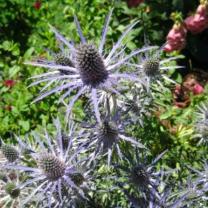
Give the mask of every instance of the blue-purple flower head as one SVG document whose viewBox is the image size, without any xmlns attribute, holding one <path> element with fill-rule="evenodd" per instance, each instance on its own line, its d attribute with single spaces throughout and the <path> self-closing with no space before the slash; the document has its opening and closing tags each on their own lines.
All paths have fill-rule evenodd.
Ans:
<svg viewBox="0 0 208 208">
<path fill-rule="evenodd" d="M 152 83 L 158 82 L 160 84 L 161 77 L 162 78 L 170 82 L 175 83 L 174 81 L 169 78 L 166 74 L 166 70 L 173 69 L 184 68 L 180 66 L 176 66 L 172 61 L 174 61 L 182 57 L 178 56 L 161 59 L 161 55 L 162 47 L 160 49 L 154 50 L 156 49 L 151 49 L 138 56 L 138 62 L 139 63 L 135 64 L 128 63 L 129 66 L 136 67 L 137 69 L 137 73 L 141 80 L 140 82 L 149 93 Z"/>
<path fill-rule="evenodd" d="M 123 156 L 120 146 L 123 142 L 125 143 L 126 142 L 132 145 L 132 146 L 136 146 L 140 148 L 146 148 L 139 141 L 126 135 L 125 132 L 125 127 L 122 122 L 122 121 L 119 120 L 117 116 L 115 117 L 110 117 L 106 118 L 102 121 L 101 125 L 96 125 L 86 128 L 84 135 L 83 133 L 84 136 L 80 138 L 77 142 L 82 145 L 87 147 L 83 150 L 89 154 L 90 161 L 89 159 L 89 164 L 99 158 L 107 155 L 107 162 L 108 166 L 110 166 L 113 154 L 116 154 L 121 160 Z"/>
<path fill-rule="evenodd" d="M 1 163 L 13 163 L 17 161 L 20 157 L 20 153 L 19 149 L 14 146 L 11 146 L 13 145 L 3 143 L 3 141 L 0 141 L 0 159 Z"/>
<path fill-rule="evenodd" d="M 136 157 L 135 158 L 131 155 L 126 155 L 125 159 L 126 159 L 128 166 L 129 164 L 129 169 L 126 170 L 126 175 L 129 180 L 133 185 L 134 186 L 140 190 L 145 192 L 148 190 L 152 189 L 152 190 L 156 189 L 159 179 L 158 179 L 162 172 L 158 171 L 158 173 L 155 169 L 155 165 L 158 161 L 166 152 L 166 151 L 162 153 L 157 157 L 149 164 L 145 161 L 145 157 L 144 159 L 139 153 L 136 153 Z M 124 166 L 121 166 L 121 170 L 123 171 L 124 170 Z"/>
<path fill-rule="evenodd" d="M 130 92 L 128 90 L 125 95 L 126 96 L 123 96 L 122 102 L 118 103 L 119 108 L 122 112 L 122 118 L 126 125 L 134 124 L 136 125 L 138 124 L 143 127 L 143 125 L 144 117 L 148 115 L 150 113 L 152 105 L 152 98 L 147 96 L 143 88 L 141 87 L 134 87 L 136 88 L 132 88 Z"/>
<path fill-rule="evenodd" d="M 114 164 L 115 168 L 118 172 L 122 176 L 121 181 L 117 181 L 119 186 L 126 196 L 129 202 L 133 207 L 138 208 L 166 208 L 164 207 L 173 208 L 178 208 L 191 207 L 189 199 L 191 193 L 191 189 L 186 187 L 183 191 L 178 183 L 173 183 L 171 176 L 176 170 L 166 170 L 162 169 L 158 170 L 156 167 L 156 164 L 166 152 L 166 151 L 155 158 L 151 163 L 147 163 L 146 158 L 136 152 L 135 156 L 127 153 L 122 165 Z M 130 183 L 134 191 L 128 189 Z"/>
<path fill-rule="evenodd" d="M 57 135 L 55 139 L 46 131 L 44 135 L 40 134 L 33 134 L 36 143 L 35 147 L 30 155 L 31 155 L 32 164 L 36 165 L 26 164 L 8 164 L 4 165 L 4 168 L 9 169 L 18 170 L 28 174 L 28 178 L 22 183 L 17 187 L 22 189 L 29 186 L 35 188 L 31 195 L 26 198 L 24 203 L 26 204 L 31 201 L 32 197 L 36 196 L 41 193 L 48 199 L 49 208 L 54 202 L 54 198 L 53 193 L 58 192 L 59 199 L 58 203 L 61 204 L 63 203 L 62 186 L 63 184 L 69 189 L 75 193 L 84 197 L 84 194 L 81 188 L 80 189 L 81 185 L 84 181 L 85 175 L 79 172 L 77 166 L 82 164 L 78 164 L 78 158 L 79 150 L 73 147 L 73 142 L 71 141 L 75 138 L 69 136 L 73 133 L 68 133 L 69 139 L 67 148 L 63 145 L 63 141 L 61 125 L 58 119 L 55 120 L 55 125 L 57 129 Z"/>
<path fill-rule="evenodd" d="M 55 58 L 55 61 L 28 62 L 28 64 L 47 68 L 53 70 L 33 77 L 33 78 L 38 80 L 31 84 L 31 86 L 44 82 L 48 82 L 41 91 L 41 94 L 34 102 L 38 101 L 54 93 L 65 91 L 63 95 L 60 97 L 59 101 L 64 103 L 67 107 L 67 115 L 69 115 L 74 104 L 82 94 L 88 95 L 93 106 L 96 117 L 99 123 L 101 123 L 99 108 L 99 105 L 101 101 L 100 96 L 98 92 L 102 91 L 119 94 L 119 85 L 121 79 L 133 81 L 139 81 L 139 79 L 133 74 L 123 72 L 119 72 L 120 68 L 126 65 L 126 64 L 131 58 L 140 53 L 150 49 L 151 47 L 141 49 L 137 49 L 125 56 L 125 48 L 122 41 L 137 23 L 130 24 L 126 29 L 121 36 L 108 53 L 104 49 L 106 39 L 107 31 L 112 13 L 112 10 L 107 17 L 102 32 L 101 40 L 98 47 L 94 44 L 88 42 L 82 33 L 80 25 L 76 16 L 75 19 L 75 23 L 81 40 L 81 44 L 73 44 L 64 38 L 55 28 L 51 26 L 52 31 L 55 33 L 56 37 L 70 52 L 70 56 L 59 59 Z M 64 102 L 65 98 L 70 96 L 73 91 L 77 90 L 75 95 L 69 100 L 69 103 Z M 53 89 L 47 90 L 53 84 L 57 85 Z M 60 74 L 60 71 L 65 72 Z M 70 61 L 67 59 L 70 58 Z"/>
<path fill-rule="evenodd" d="M 17 173 L 14 171 L 7 171 L 1 170 L 2 177 L 0 179 L 0 205 L 2 208 L 13 207 L 21 207 L 24 202 L 24 199 L 28 197 L 32 192 L 32 190 L 31 188 L 27 188 L 24 190 L 22 190 L 19 186 L 21 178 L 21 176 Z M 33 198 L 33 203 L 35 207 L 36 204 L 36 200 L 37 199 Z"/>
</svg>

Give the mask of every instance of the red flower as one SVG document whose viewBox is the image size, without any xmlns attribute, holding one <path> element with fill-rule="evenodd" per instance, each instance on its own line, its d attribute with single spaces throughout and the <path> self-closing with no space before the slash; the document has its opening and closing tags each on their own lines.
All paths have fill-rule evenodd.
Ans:
<svg viewBox="0 0 208 208">
<path fill-rule="evenodd" d="M 140 4 L 144 2 L 144 0 L 127 0 L 128 7 L 132 8 L 130 7 L 136 7 Z"/>
<path fill-rule="evenodd" d="M 196 95 L 203 93 L 204 89 L 200 84 L 196 84 L 193 89 L 193 93 Z"/>
<path fill-rule="evenodd" d="M 208 7 L 205 5 L 199 5 L 195 14 L 186 18 L 185 21 L 186 26 L 188 30 L 194 34 L 200 33 L 201 32 L 207 28 L 208 28 Z"/>
<path fill-rule="evenodd" d="M 41 6 L 41 1 L 37 0 L 33 5 L 33 7 L 37 10 L 39 10 Z"/>
<path fill-rule="evenodd" d="M 17 83 L 13 80 L 5 80 L 3 84 L 4 84 L 4 86 L 11 88 L 12 87 Z"/>
<path fill-rule="evenodd" d="M 169 32 L 166 38 L 167 42 L 167 43 L 164 48 L 164 51 L 169 52 L 176 50 L 180 50 L 184 48 L 186 44 L 186 37 L 187 31 L 184 25 L 183 24 L 177 25 L 175 24 L 171 30 Z"/>
</svg>

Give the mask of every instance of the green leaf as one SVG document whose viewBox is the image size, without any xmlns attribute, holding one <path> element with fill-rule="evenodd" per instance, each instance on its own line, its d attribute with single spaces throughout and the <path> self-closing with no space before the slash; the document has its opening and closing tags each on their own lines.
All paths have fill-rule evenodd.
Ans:
<svg viewBox="0 0 208 208">
<path fill-rule="evenodd" d="M 17 123 L 26 131 L 28 131 L 30 129 L 30 125 L 29 121 L 23 121 L 21 120 Z"/>
</svg>

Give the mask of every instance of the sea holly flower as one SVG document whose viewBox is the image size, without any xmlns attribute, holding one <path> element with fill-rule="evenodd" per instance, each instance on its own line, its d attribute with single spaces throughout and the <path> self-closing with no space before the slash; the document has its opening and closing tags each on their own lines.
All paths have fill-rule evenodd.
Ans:
<svg viewBox="0 0 208 208">
<path fill-rule="evenodd" d="M 123 155 L 120 146 L 124 142 L 130 143 L 132 146 L 136 146 L 140 148 L 146 148 L 139 141 L 128 136 L 126 136 L 125 131 L 125 127 L 122 123 L 122 121 L 118 118 L 117 114 L 116 116 L 108 116 L 103 120 L 101 125 L 88 126 L 84 132 L 83 133 L 84 136 L 79 138 L 77 142 L 77 143 L 82 145 L 86 147 L 83 151 L 88 153 L 89 155 L 89 165 L 93 162 L 100 157 L 107 155 L 107 162 L 108 166 L 110 166 L 112 158 L 113 153 L 115 150 L 115 152 L 121 160 Z"/>
<path fill-rule="evenodd" d="M 150 49 L 151 47 L 137 49 L 127 55 L 124 54 L 125 48 L 122 41 L 137 23 L 137 21 L 129 25 L 118 40 L 113 46 L 111 50 L 107 53 L 104 49 L 106 39 L 107 31 L 112 13 L 112 10 L 107 17 L 102 32 L 101 40 L 98 47 L 93 43 L 88 42 L 82 33 L 80 25 L 76 16 L 75 19 L 75 23 L 82 43 L 75 45 L 64 38 L 55 28 L 51 26 L 52 31 L 54 32 L 58 41 L 63 43 L 67 47 L 71 54 L 73 66 L 64 65 L 56 62 L 51 63 L 28 62 L 28 64 L 35 66 L 44 67 L 49 69 L 53 69 L 53 71 L 41 74 L 34 77 L 33 78 L 38 80 L 33 83 L 33 86 L 42 82 L 49 82 L 41 92 L 41 94 L 34 102 L 40 101 L 47 96 L 51 95 L 51 94 L 66 90 L 59 100 L 63 102 L 65 98 L 71 95 L 71 92 L 77 90 L 76 94 L 70 100 L 67 106 L 67 115 L 69 115 L 74 104 L 82 94 L 89 95 L 97 120 L 101 125 L 100 111 L 99 113 L 100 96 L 100 92 L 107 92 L 119 94 L 118 84 L 121 79 L 133 81 L 140 79 L 134 76 L 136 75 L 118 71 L 123 66 L 133 57 L 137 54 Z M 48 91 L 45 91 L 52 81 L 58 86 Z M 70 75 L 57 75 L 56 73 L 61 70 L 68 71 Z"/>
<path fill-rule="evenodd" d="M 33 160 L 33 163 L 24 163 L 27 165 L 11 164 L 5 164 L 3 168 L 14 170 L 18 170 L 24 172 L 28 174 L 28 178 L 22 183 L 17 187 L 21 189 L 25 187 L 31 187 L 35 186 L 33 192 L 25 199 L 24 204 L 26 204 L 31 201 L 31 199 L 39 194 L 44 195 L 47 199 L 48 207 L 51 207 L 55 200 L 53 194 L 58 192 L 59 201 L 58 202 L 59 205 L 63 203 L 64 197 L 61 192 L 63 184 L 75 194 L 85 198 L 84 193 L 81 187 L 82 183 L 84 183 L 86 171 L 82 176 L 82 174 L 77 167 L 80 167 L 82 163 L 78 161 L 78 155 L 81 150 L 78 150 L 73 147 L 72 137 L 69 137 L 68 145 L 67 148 L 64 147 L 61 133 L 62 129 L 61 128 L 60 123 L 57 118 L 54 122 L 57 128 L 57 132 L 56 141 L 51 137 L 46 130 L 44 135 L 33 134 L 36 145 L 34 146 L 33 153 L 30 154 Z"/>
<path fill-rule="evenodd" d="M 24 190 L 18 188 L 19 182 L 20 184 L 20 179 L 21 177 L 15 172 L 11 172 L 9 173 L 5 171 L 2 171 L 2 175 L 0 178 L 0 205 L 2 208 L 11 207 L 21 207 L 24 200 L 24 198 L 28 197 L 28 195 L 32 192 L 32 188 L 28 188 Z M 34 204 L 36 200 L 36 199 L 34 197 L 33 202 Z"/>
<path fill-rule="evenodd" d="M 20 153 L 18 149 L 15 147 L 11 145 L 3 143 L 4 142 L 0 141 L 0 145 L 1 159 L 1 163 L 12 163 L 16 162 L 19 158 L 20 157 Z"/>
<path fill-rule="evenodd" d="M 143 120 L 146 114 L 147 115 L 149 110 L 150 112 L 151 110 L 152 98 L 148 97 L 142 87 L 135 87 L 134 89 L 133 87 L 129 93 L 129 89 L 124 97 L 123 102 L 120 102 L 118 105 L 122 114 L 122 118 L 127 125 L 129 125 L 133 123 L 136 124 L 140 124 L 138 125 L 143 126 Z"/>
<path fill-rule="evenodd" d="M 155 166 L 156 164 L 166 152 L 166 151 L 163 152 L 157 157 L 149 164 L 148 165 L 146 161 L 145 163 L 145 158 L 140 155 L 136 149 L 135 155 L 137 156 L 133 156 L 132 154 L 127 155 L 125 154 L 124 160 L 126 165 L 128 165 L 128 169 L 124 164 L 122 165 L 118 165 L 118 171 L 123 173 L 121 174 L 126 176 L 124 177 L 127 179 L 128 183 L 130 183 L 138 190 L 139 190 L 145 194 L 149 194 L 154 196 L 155 197 L 156 197 L 157 191 L 157 187 L 159 182 L 158 178 L 165 171 L 156 171 Z M 115 167 L 117 166 L 116 164 Z M 150 196 L 145 196 L 148 197 Z"/>
<path fill-rule="evenodd" d="M 189 171 L 189 176 L 185 184 L 175 193 L 175 197 L 183 199 L 180 204 L 176 204 L 175 207 L 205 207 L 207 203 L 208 198 L 206 195 L 206 194 L 208 190 L 208 166 L 206 161 L 203 161 L 202 168 L 198 169 L 199 168 L 196 169 L 193 167 L 188 166 Z M 201 167 L 201 161 L 199 164 L 200 164 Z"/>
<path fill-rule="evenodd" d="M 175 192 L 173 195 L 171 192 L 172 186 L 171 189 L 168 185 L 167 176 L 171 174 L 175 170 L 157 170 L 156 164 L 163 156 L 167 151 L 163 152 L 154 159 L 151 163 L 147 163 L 147 158 L 143 154 L 139 154 L 136 150 L 135 155 L 126 153 L 124 159 L 121 164 L 114 164 L 115 169 L 118 173 L 118 175 L 122 175 L 122 180 L 117 181 L 119 187 L 120 187 L 127 197 L 127 198 L 134 207 L 150 208 L 152 207 L 156 208 L 165 207 L 175 207 L 185 200 L 187 194 L 182 194 L 178 197 L 174 198 Z M 130 184 L 133 189 L 133 193 L 125 188 L 123 187 L 129 187 Z"/>
<path fill-rule="evenodd" d="M 175 69 L 184 68 L 180 66 L 175 66 L 174 64 L 170 64 L 172 60 L 173 61 L 176 60 L 181 57 L 180 56 L 165 58 L 166 59 L 161 59 L 161 53 L 163 49 L 163 47 L 161 47 L 161 48 L 157 50 L 151 49 L 145 52 L 144 53 L 144 54 L 139 56 L 138 64 L 133 64 L 131 63 L 127 64 L 133 67 L 136 67 L 137 71 L 137 74 L 140 79 L 140 82 L 144 88 L 148 92 L 150 92 L 151 84 L 157 82 L 160 86 L 161 84 L 160 80 L 163 79 L 173 83 L 176 83 L 172 80 L 165 74 L 167 70 L 171 69 Z"/>
</svg>

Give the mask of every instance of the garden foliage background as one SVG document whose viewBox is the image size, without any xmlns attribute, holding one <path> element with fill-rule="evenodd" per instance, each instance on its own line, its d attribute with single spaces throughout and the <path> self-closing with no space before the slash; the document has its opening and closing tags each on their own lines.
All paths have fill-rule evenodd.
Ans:
<svg viewBox="0 0 208 208">
<path fill-rule="evenodd" d="M 174 23 L 170 16 L 174 12 L 181 12 L 184 19 L 190 11 L 194 11 L 199 3 L 197 0 L 184 1 L 180 0 L 148 0 L 135 7 L 129 8 L 126 1 L 93 0 L 89 1 L 81 0 L 63 0 L 59 1 L 55 0 L 45 1 L 8 0 L 0 2 L 0 48 L 0 134 L 3 140 L 8 143 L 15 143 L 14 134 L 20 135 L 24 135 L 33 130 L 45 127 L 49 130 L 53 131 L 52 120 L 56 116 L 58 112 L 64 116 L 64 111 L 63 106 L 57 103 L 57 95 L 53 95 L 38 103 L 32 104 L 31 103 L 41 89 L 41 85 L 37 87 L 26 87 L 32 82 L 29 78 L 33 75 L 39 74 L 43 69 L 24 65 L 25 61 L 31 60 L 35 57 L 46 56 L 46 48 L 57 50 L 55 37 L 49 29 L 49 23 L 57 28 L 65 37 L 77 38 L 76 29 L 73 23 L 73 14 L 75 13 L 80 20 L 84 35 L 88 38 L 98 41 L 105 17 L 109 10 L 113 7 L 113 15 L 108 33 L 108 37 L 109 45 L 113 43 L 123 31 L 125 26 L 129 24 L 135 19 L 139 19 L 140 21 L 128 37 L 127 48 L 129 50 L 142 47 L 146 44 L 157 45 L 161 46 L 165 43 L 167 34 L 172 27 Z M 201 161 L 207 159 L 207 147 L 203 145 L 198 145 L 198 140 L 193 138 L 194 132 L 194 112 L 200 102 L 207 100 L 207 87 L 203 81 L 204 93 L 195 96 L 192 92 L 188 94 L 190 103 L 186 108 L 179 108 L 174 102 L 174 87 L 170 88 L 166 88 L 164 92 L 159 95 L 155 101 L 152 116 L 144 119 L 144 128 L 134 124 L 128 132 L 134 132 L 132 136 L 139 137 L 143 143 L 148 147 L 152 155 L 147 159 L 150 161 L 164 150 L 168 150 L 158 166 L 173 168 L 177 168 L 179 174 L 175 173 L 175 179 L 183 181 L 183 178 L 189 175 L 189 171 L 184 167 L 191 166 L 197 169 L 200 168 Z M 192 48 L 187 47 L 184 51 L 180 52 L 176 51 L 172 52 L 172 55 L 184 54 L 184 58 L 180 60 L 180 64 L 187 66 L 182 71 L 170 71 L 171 77 L 179 83 L 183 83 L 184 75 L 190 72 L 194 67 L 198 67 L 205 71 L 207 66 L 206 64 L 201 65 L 193 59 L 193 54 L 189 54 Z M 75 104 L 73 111 L 77 120 L 84 118 L 85 114 L 82 110 L 82 100 Z M 110 193 L 106 192 L 102 195 L 102 202 L 108 207 L 109 199 L 113 197 Z M 192 36 L 187 40 L 196 43 Z M 102 182 L 101 186 L 109 186 Z M 115 195 L 114 200 L 118 200 Z"/>
</svg>

